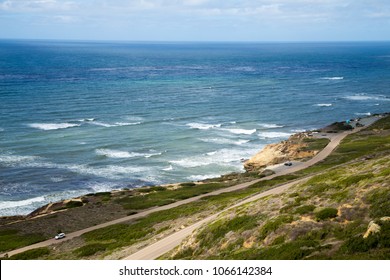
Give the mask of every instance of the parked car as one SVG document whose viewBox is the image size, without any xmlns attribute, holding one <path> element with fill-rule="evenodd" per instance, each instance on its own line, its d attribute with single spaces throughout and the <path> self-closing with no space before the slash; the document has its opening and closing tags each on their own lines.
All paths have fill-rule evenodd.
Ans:
<svg viewBox="0 0 390 280">
<path fill-rule="evenodd" d="M 291 162 L 287 162 L 283 164 L 286 166 L 292 166 L 292 163 Z"/>
<path fill-rule="evenodd" d="M 61 239 L 66 237 L 65 233 L 60 233 L 56 235 L 55 238 L 56 240 Z"/>
</svg>

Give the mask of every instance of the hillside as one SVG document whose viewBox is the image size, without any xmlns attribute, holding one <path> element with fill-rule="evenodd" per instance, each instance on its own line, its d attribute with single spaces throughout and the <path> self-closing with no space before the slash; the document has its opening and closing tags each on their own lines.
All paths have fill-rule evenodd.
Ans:
<svg viewBox="0 0 390 280">
<path fill-rule="evenodd" d="M 337 163 L 347 162 L 335 168 L 331 168 L 291 188 L 282 195 L 272 196 L 247 204 L 224 213 L 220 218 L 197 231 L 176 250 L 164 257 L 175 259 L 390 259 L 390 118 L 386 117 L 369 128 L 347 138 L 335 153 L 322 164 L 322 168 Z"/>
<path fill-rule="evenodd" d="M 249 172 L 242 174 L 231 174 L 202 182 L 176 184 L 168 186 L 159 186 L 105 193 L 92 194 L 84 197 L 52 204 L 37 210 L 28 217 L 10 217 L 1 219 L 0 232 L 0 251 L 5 252 L 51 238 L 60 228 L 68 233 L 120 218 L 125 218 L 121 222 L 96 229 L 35 249 L 12 255 L 16 259 L 121 259 L 198 221 L 229 207 L 246 198 L 298 178 L 307 178 L 306 182 L 294 186 L 282 195 L 268 197 L 227 211 L 216 220 L 204 226 L 173 251 L 166 254 L 162 258 L 185 259 L 328 259 L 356 258 L 389 259 L 389 254 L 390 180 L 390 116 L 388 115 L 368 128 L 347 136 L 336 150 L 322 162 L 296 173 L 250 183 L 256 178 L 263 177 L 256 172 Z M 243 182 L 248 182 L 245 188 L 214 195 L 206 195 L 215 191 L 224 190 Z M 169 208 L 174 203 L 200 195 L 204 195 L 196 201 Z M 310 141 L 310 149 L 315 150 L 320 142 Z M 140 216 L 143 211 L 157 210 L 148 215 Z M 167 205 L 165 209 L 157 208 Z"/>
</svg>

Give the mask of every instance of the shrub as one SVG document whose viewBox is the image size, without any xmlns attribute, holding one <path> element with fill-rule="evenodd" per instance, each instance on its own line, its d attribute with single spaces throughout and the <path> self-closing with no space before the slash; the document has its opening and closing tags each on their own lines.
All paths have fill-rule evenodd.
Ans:
<svg viewBox="0 0 390 280">
<path fill-rule="evenodd" d="M 324 208 L 316 213 L 315 216 L 317 220 L 318 221 L 319 221 L 323 220 L 337 217 L 338 210 L 334 208 Z"/>
<path fill-rule="evenodd" d="M 98 252 L 105 251 L 107 248 L 107 244 L 97 243 L 91 243 L 93 244 L 88 244 L 73 251 L 78 257 L 85 257 L 93 255 L 97 253 Z"/>
<path fill-rule="evenodd" d="M 277 217 L 270 220 L 263 225 L 260 231 L 260 238 L 264 239 L 268 234 L 274 231 L 279 228 L 282 224 L 289 223 L 293 221 L 293 217 L 291 216 L 285 215 L 281 215 Z"/>
<path fill-rule="evenodd" d="M 35 243 L 45 240 L 45 238 L 43 234 L 36 233 L 32 234 L 21 234 L 18 230 L 10 229 L 8 230 L 1 230 L 0 233 L 0 251 L 7 251 L 26 246 Z"/>
<path fill-rule="evenodd" d="M 373 218 L 378 218 L 386 216 L 390 216 L 390 189 L 385 189 L 379 188 L 371 191 L 365 196 L 365 200 L 369 203 L 370 203 L 370 216 Z"/>
<path fill-rule="evenodd" d="M 295 209 L 295 213 L 297 214 L 304 215 L 302 214 L 307 214 L 313 212 L 313 211 L 315 208 L 315 206 L 313 205 L 305 205 L 300 207 L 299 207 Z"/>
<path fill-rule="evenodd" d="M 30 260 L 37 259 L 46 255 L 50 254 L 50 252 L 49 248 L 45 247 L 41 248 L 33 249 L 17 254 L 16 254 L 10 257 L 9 259 L 16 260 Z"/>
<path fill-rule="evenodd" d="M 69 209 L 70 208 L 74 208 L 83 206 L 83 202 L 79 201 L 75 201 L 71 200 L 73 201 L 69 201 L 66 205 L 65 207 Z"/>
</svg>

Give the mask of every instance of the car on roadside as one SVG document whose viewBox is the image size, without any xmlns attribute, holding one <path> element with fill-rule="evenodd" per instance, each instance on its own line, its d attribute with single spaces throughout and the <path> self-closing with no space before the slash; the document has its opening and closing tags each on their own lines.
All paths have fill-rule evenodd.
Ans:
<svg viewBox="0 0 390 280">
<path fill-rule="evenodd" d="M 60 233 L 58 234 L 54 237 L 56 240 L 61 239 L 66 237 L 65 233 Z"/>
<path fill-rule="evenodd" d="M 283 164 L 286 166 L 292 166 L 292 162 L 287 162 Z"/>
</svg>

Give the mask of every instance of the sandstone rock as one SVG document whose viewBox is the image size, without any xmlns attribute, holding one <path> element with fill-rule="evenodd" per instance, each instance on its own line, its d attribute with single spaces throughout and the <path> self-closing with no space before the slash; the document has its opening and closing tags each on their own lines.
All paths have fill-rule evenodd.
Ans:
<svg viewBox="0 0 390 280">
<path fill-rule="evenodd" d="M 373 221 L 372 220 L 369 224 L 366 232 L 363 236 L 363 238 L 367 238 L 370 234 L 375 233 L 376 233 L 380 232 L 381 228 L 380 226 Z"/>
<path fill-rule="evenodd" d="M 274 144 L 270 144 L 264 147 L 261 151 L 244 163 L 244 168 L 248 171 L 260 170 L 265 168 L 268 166 L 281 163 L 288 161 L 297 160 L 314 157 L 319 151 L 313 150 L 307 150 L 305 149 L 308 145 L 304 140 L 312 137 L 305 133 L 298 133 L 293 135 L 287 140 Z"/>
</svg>

